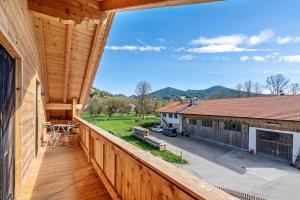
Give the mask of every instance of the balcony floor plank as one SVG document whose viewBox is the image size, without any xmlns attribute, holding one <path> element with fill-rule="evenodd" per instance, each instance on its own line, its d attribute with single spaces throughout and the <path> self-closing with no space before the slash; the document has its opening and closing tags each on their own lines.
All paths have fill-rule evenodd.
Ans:
<svg viewBox="0 0 300 200">
<path fill-rule="evenodd" d="M 102 200 L 111 199 L 104 185 L 92 167 L 87 162 L 86 156 L 80 147 L 70 147 L 58 146 L 54 149 L 48 147 L 45 152 L 40 154 L 33 164 L 32 169 L 22 191 L 20 200 L 87 200 L 91 200 L 95 199 Z"/>
</svg>

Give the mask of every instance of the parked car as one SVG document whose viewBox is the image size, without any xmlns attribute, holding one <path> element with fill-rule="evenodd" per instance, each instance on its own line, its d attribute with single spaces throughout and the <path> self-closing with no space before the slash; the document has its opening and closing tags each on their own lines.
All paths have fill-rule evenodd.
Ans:
<svg viewBox="0 0 300 200">
<path fill-rule="evenodd" d="M 175 128 L 168 128 L 164 130 L 163 135 L 164 135 L 171 137 L 176 137 L 177 136 L 177 132 Z"/>
<path fill-rule="evenodd" d="M 163 132 L 164 132 L 164 127 L 160 125 L 157 125 L 153 127 L 152 126 L 151 131 L 160 133 Z"/>
</svg>

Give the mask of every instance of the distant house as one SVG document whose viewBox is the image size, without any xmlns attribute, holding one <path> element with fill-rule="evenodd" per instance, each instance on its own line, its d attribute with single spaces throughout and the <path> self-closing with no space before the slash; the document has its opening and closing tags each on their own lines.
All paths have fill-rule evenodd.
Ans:
<svg viewBox="0 0 300 200">
<path fill-rule="evenodd" d="M 178 132 L 182 132 L 182 116 L 180 113 L 184 111 L 186 109 L 191 106 L 192 102 L 188 100 L 184 101 L 178 101 L 172 102 L 163 107 L 162 107 L 155 112 L 161 113 L 160 114 L 160 116 L 163 121 L 170 127 L 176 128 Z"/>
<path fill-rule="evenodd" d="M 190 106 L 183 110 L 178 112 L 181 117 L 179 123 L 183 132 L 191 137 L 209 141 L 220 144 L 244 150 L 248 150 L 252 152 L 266 155 L 273 158 L 294 163 L 299 153 L 300 145 L 300 95 L 290 96 L 272 96 L 258 97 L 240 98 L 209 100 L 204 100 L 197 102 L 194 106 Z M 160 111 L 166 110 L 164 106 Z M 169 107 L 170 105 L 165 106 Z"/>
</svg>

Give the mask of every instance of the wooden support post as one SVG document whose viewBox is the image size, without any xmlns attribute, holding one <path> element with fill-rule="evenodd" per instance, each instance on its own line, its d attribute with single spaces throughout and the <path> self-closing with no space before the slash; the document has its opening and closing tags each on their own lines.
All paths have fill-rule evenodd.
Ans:
<svg viewBox="0 0 300 200">
<path fill-rule="evenodd" d="M 88 162 L 91 163 L 91 160 L 94 159 L 94 138 L 93 138 L 91 133 L 91 129 L 89 129 L 89 133 L 88 134 L 89 140 L 88 145 L 89 143 L 88 150 Z"/>
<path fill-rule="evenodd" d="M 76 107 L 77 103 L 77 99 L 75 98 L 73 98 L 72 105 L 72 119 L 74 122 L 74 118 L 77 114 L 77 108 Z"/>
</svg>

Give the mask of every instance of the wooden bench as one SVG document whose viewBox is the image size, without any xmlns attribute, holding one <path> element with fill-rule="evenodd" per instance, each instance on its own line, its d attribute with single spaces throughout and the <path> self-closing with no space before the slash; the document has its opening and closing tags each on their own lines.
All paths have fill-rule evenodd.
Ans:
<svg viewBox="0 0 300 200">
<path fill-rule="evenodd" d="M 141 127 L 133 127 L 133 135 L 139 139 L 159 149 L 160 150 L 166 150 L 166 145 L 165 141 L 160 140 L 150 135 L 149 134 L 149 130 Z"/>
</svg>

